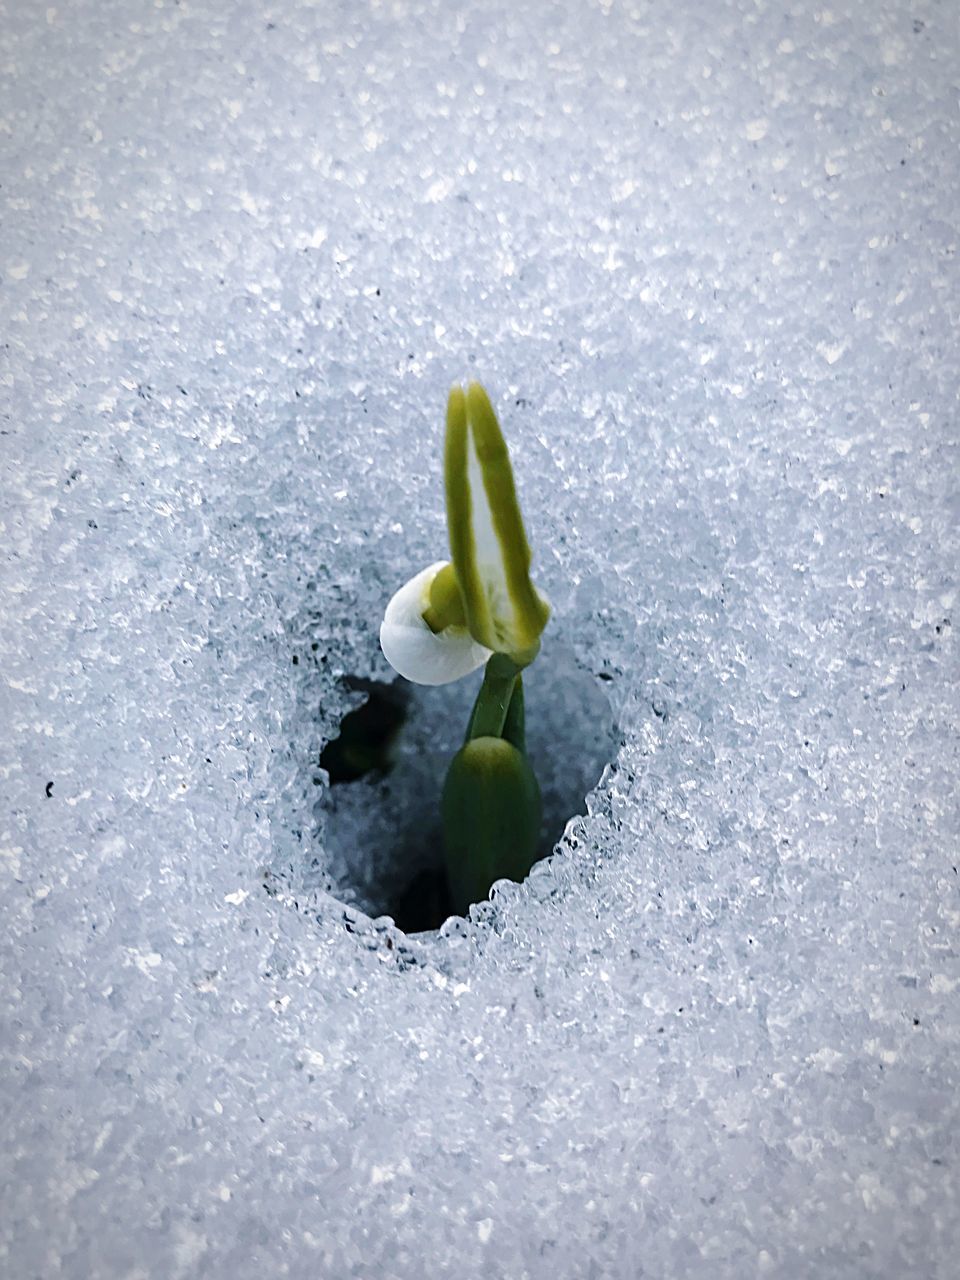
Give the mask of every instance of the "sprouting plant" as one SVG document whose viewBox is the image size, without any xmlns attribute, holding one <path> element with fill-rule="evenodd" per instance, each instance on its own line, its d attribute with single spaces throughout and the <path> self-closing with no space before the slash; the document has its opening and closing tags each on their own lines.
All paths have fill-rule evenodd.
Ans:
<svg viewBox="0 0 960 1280">
<path fill-rule="evenodd" d="M 380 633 L 382 651 L 399 674 L 416 683 L 436 685 L 456 680 L 485 664 L 483 680 L 467 725 L 464 744 L 453 758 L 443 788 L 441 804 L 447 872 L 454 904 L 460 912 L 486 897 L 492 884 L 503 877 L 521 881 L 535 861 L 540 819 L 540 790 L 525 751 L 523 671 L 536 657 L 550 608 L 530 578 L 531 553 L 526 537 L 505 440 L 487 394 L 478 383 L 451 389 L 447 409 L 444 472 L 451 561 L 437 561 L 413 577 L 388 603 Z"/>
</svg>

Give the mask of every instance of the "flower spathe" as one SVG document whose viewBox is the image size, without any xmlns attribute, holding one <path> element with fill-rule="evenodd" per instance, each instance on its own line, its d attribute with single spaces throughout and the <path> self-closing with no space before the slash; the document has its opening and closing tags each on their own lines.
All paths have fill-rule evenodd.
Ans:
<svg viewBox="0 0 960 1280">
<path fill-rule="evenodd" d="M 416 575 L 397 591 L 388 603 L 380 630 L 381 648 L 390 665 L 403 677 L 415 683 L 434 686 L 452 682 L 472 672 L 485 663 L 491 655 L 491 651 L 475 641 L 466 626 L 451 624 L 434 633 L 423 616 L 430 604 L 430 589 L 440 571 L 446 567 L 447 561 L 437 561 Z"/>
<path fill-rule="evenodd" d="M 507 446 L 488 396 L 479 383 L 471 383 L 465 392 L 458 384 L 451 389 L 447 407 L 444 464 L 447 516 L 452 564 L 440 560 L 419 573 L 395 594 L 388 605 L 381 628 L 381 646 L 388 661 L 402 676 L 416 683 L 434 685 L 448 683 L 472 672 L 495 653 L 506 655 L 520 669 L 531 661 L 539 649 L 539 636 L 550 614 L 549 603 L 530 581 L 531 556 L 518 503 Z"/>
<path fill-rule="evenodd" d="M 451 552 L 468 626 L 475 640 L 494 651 L 511 655 L 523 665 L 536 653 L 542 631 L 550 615 L 550 606 L 530 578 L 531 555 L 519 506 L 509 454 L 497 417 L 485 390 L 478 382 L 471 382 L 465 394 L 459 385 L 452 388 L 448 400 L 445 448 L 445 483 Z"/>
</svg>

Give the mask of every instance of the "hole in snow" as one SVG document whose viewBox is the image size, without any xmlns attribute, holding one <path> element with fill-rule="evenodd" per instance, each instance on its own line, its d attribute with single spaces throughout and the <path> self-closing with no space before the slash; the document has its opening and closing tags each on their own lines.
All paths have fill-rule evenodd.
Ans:
<svg viewBox="0 0 960 1280">
<path fill-rule="evenodd" d="M 325 746 L 320 762 L 331 778 L 317 806 L 327 884 L 341 900 L 373 917 L 389 916 L 407 933 L 437 929 L 452 912 L 445 876 L 439 802 L 446 769 L 460 745 L 482 672 L 442 688 L 421 688 L 399 680 L 391 684 L 351 681 L 350 687 L 367 695 L 363 705 L 344 716 L 338 736 Z M 548 646 L 525 675 L 527 751 L 541 787 L 543 810 L 539 856 L 549 856 L 570 818 L 584 811 L 585 798 L 615 753 L 618 739 L 609 702 L 599 678 L 578 665 L 571 652 Z"/>
</svg>

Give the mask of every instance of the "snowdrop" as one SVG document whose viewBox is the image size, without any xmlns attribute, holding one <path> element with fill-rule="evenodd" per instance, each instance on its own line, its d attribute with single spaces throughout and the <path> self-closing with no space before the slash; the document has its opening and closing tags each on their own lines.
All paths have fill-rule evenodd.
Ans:
<svg viewBox="0 0 960 1280">
<path fill-rule="evenodd" d="M 478 383 L 472 383 L 465 394 L 458 385 L 451 390 L 448 402 L 444 466 L 448 523 L 452 562 L 438 561 L 421 571 L 396 592 L 387 606 L 380 632 L 381 648 L 397 673 L 416 683 L 435 686 L 455 680 L 482 666 L 494 652 L 510 654 L 521 668 L 536 655 L 540 635 L 549 615 L 549 605 L 530 580 L 531 555 L 517 499 L 507 447 L 487 394 Z"/>
<path fill-rule="evenodd" d="M 419 572 L 394 594 L 387 606 L 379 633 L 386 660 L 405 678 L 427 686 L 453 682 L 484 665 L 484 677 L 468 723 L 465 742 L 452 761 L 444 786 L 441 805 L 448 878 L 454 903 L 461 912 L 486 895 L 497 878 L 523 879 L 536 859 L 541 813 L 539 788 L 525 752 L 525 710 L 521 671 L 535 659 L 551 609 L 530 578 L 531 555 L 518 503 L 507 446 L 487 394 L 477 382 L 464 390 L 458 385 L 451 390 L 447 409 L 444 468 L 450 561 L 439 560 Z"/>
</svg>

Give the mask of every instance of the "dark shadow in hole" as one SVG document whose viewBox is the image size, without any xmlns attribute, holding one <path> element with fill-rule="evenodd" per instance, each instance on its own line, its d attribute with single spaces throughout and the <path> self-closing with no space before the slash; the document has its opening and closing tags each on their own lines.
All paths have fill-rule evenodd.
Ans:
<svg viewBox="0 0 960 1280">
<path fill-rule="evenodd" d="M 319 807 L 332 892 L 373 917 L 388 915 L 408 934 L 438 928 L 452 913 L 444 866 L 438 802 L 448 764 L 460 745 L 481 676 L 440 688 L 353 681 L 351 687 L 369 695 L 363 706 L 344 717 L 340 736 L 325 747 L 320 762 L 332 781 Z M 614 754 L 619 740 L 606 694 L 597 677 L 578 665 L 569 651 L 545 646 L 544 653 L 525 675 L 528 753 L 540 784 L 543 802 L 540 857 L 549 856 L 571 817 L 583 812 L 585 798 Z"/>
<path fill-rule="evenodd" d="M 409 700 L 407 689 L 399 682 L 390 684 L 347 676 L 344 683 L 351 691 L 366 694 L 366 699 L 359 707 L 346 714 L 341 722 L 339 735 L 326 744 L 319 758 L 320 766 L 326 770 L 331 785 L 358 781 L 370 772 L 387 772 L 392 765 L 396 739 L 407 717 Z"/>
</svg>

